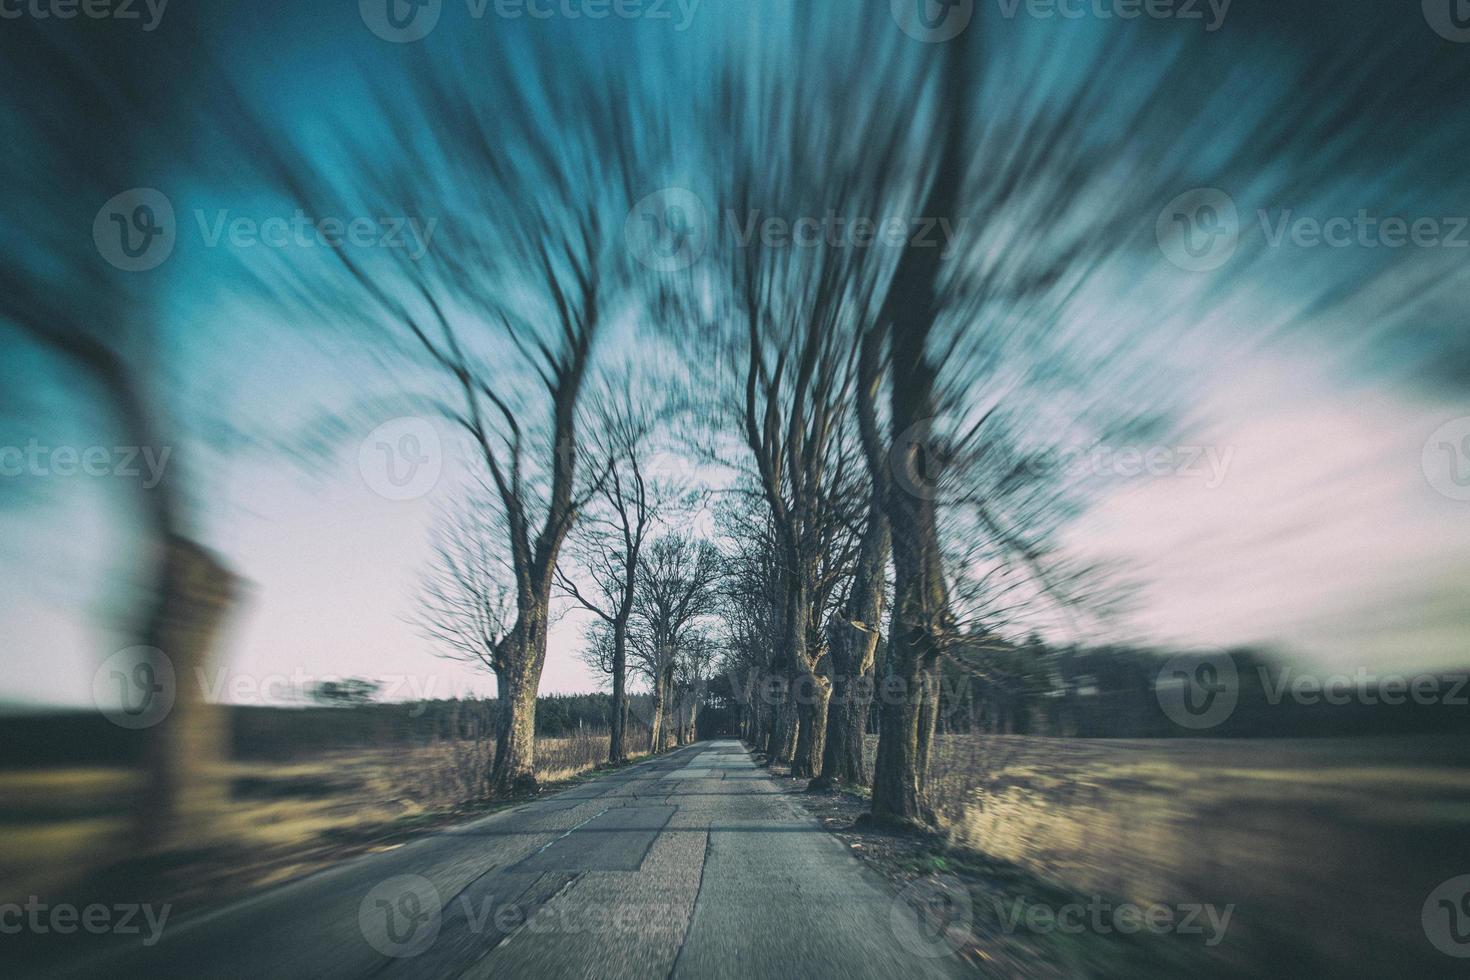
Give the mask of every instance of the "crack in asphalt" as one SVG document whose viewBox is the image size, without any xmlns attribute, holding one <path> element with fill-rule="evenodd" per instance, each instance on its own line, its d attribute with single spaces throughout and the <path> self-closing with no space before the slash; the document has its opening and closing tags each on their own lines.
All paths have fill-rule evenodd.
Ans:
<svg viewBox="0 0 1470 980">
<path fill-rule="evenodd" d="M 708 863 L 712 845 L 710 834 L 706 830 L 705 839 L 705 844 L 702 857 L 699 878 L 694 899 L 690 906 L 689 917 L 684 931 L 680 938 L 678 950 L 671 965 L 666 980 L 671 980 L 677 971 L 682 956 L 699 907 L 699 896 L 703 889 L 705 872 Z"/>
</svg>

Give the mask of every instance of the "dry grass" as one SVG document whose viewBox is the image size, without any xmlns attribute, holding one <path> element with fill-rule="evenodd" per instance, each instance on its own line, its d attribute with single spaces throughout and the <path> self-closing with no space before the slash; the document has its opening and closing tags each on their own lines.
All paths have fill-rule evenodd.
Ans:
<svg viewBox="0 0 1470 980">
<path fill-rule="evenodd" d="M 946 735 L 938 740 L 931 775 L 931 801 L 946 838 L 956 847 L 1004 860 L 1070 889 L 1138 902 L 1236 904 L 1228 940 L 1211 953 L 1228 970 L 1257 970 L 1285 962 L 1301 968 L 1388 975 L 1394 966 L 1433 955 L 1422 933 L 1419 913 L 1426 894 L 1441 881 L 1470 867 L 1470 749 L 1451 739 L 1420 738 L 1308 740 L 1099 740 Z"/>
<path fill-rule="evenodd" d="M 408 835 L 508 803 L 486 799 L 482 789 L 494 755 L 494 741 L 445 741 L 427 746 L 326 753 L 290 763 L 230 762 L 213 775 L 231 788 L 229 806 L 218 816 L 216 844 L 198 853 L 166 862 L 165 880 L 151 883 L 173 898 L 196 894 L 214 899 L 242 889 L 293 877 L 356 853 L 394 846 Z M 138 787 L 132 772 L 110 769 L 67 769 L 0 773 L 0 866 L 1 900 L 84 885 L 123 859 L 128 807 Z M 588 772 L 607 762 L 607 733 L 588 732 L 574 737 L 537 740 L 537 772 L 542 784 L 556 784 Z M 644 755 L 647 747 L 628 740 L 629 757 Z"/>
</svg>

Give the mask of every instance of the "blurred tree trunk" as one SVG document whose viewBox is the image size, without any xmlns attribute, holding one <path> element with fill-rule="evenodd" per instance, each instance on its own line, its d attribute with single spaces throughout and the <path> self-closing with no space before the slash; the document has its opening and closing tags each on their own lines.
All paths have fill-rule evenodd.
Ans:
<svg viewBox="0 0 1470 980">
<path fill-rule="evenodd" d="M 142 645 L 160 650 L 171 661 L 175 678 L 174 702 L 166 718 L 147 730 L 143 761 L 145 789 L 141 806 L 136 811 L 135 840 L 150 850 L 197 846 L 214 838 L 213 827 L 228 806 L 228 790 L 221 771 L 229 752 L 228 718 L 223 708 L 205 701 L 203 677 L 207 676 L 217 650 L 224 623 L 238 595 L 237 579 L 214 557 L 190 539 L 168 533 L 159 544 L 160 556 L 156 599 L 141 632 Z"/>
<path fill-rule="evenodd" d="M 891 533 L 895 584 L 885 676 L 902 695 L 883 698 L 878 753 L 874 774 L 872 815 L 882 823 L 926 823 L 924 800 L 925 767 L 937 705 L 926 703 L 931 679 L 938 666 L 952 623 L 938 530 L 937 498 L 943 475 L 943 456 L 930 441 L 939 407 L 936 393 L 940 366 L 931 357 L 927 343 L 942 309 L 942 257 L 939 250 L 909 244 L 899 260 L 885 304 L 890 364 L 890 444 L 884 458 L 875 458 L 875 445 L 867 448 L 870 471 L 890 467 L 905 478 L 891 481 L 883 503 Z M 952 218 L 958 214 L 959 195 L 967 163 L 962 139 L 972 82 L 968 59 L 956 40 L 945 44 L 939 70 L 940 110 L 936 172 L 921 213 L 936 218 Z"/>
<path fill-rule="evenodd" d="M 222 709 L 205 701 L 203 682 L 223 625 L 239 590 L 236 578 L 214 557 L 187 534 L 175 491 L 175 467 L 168 477 L 141 491 L 142 532 L 150 557 L 149 605 L 137 632 L 138 643 L 166 656 L 174 674 L 173 704 L 164 718 L 144 730 L 144 799 L 136 811 L 132 845 L 136 853 L 154 852 L 213 839 L 227 799 L 219 779 L 227 748 L 226 722 Z M 16 322 L 36 341 L 93 377 L 106 396 L 109 413 L 116 419 L 128 444 L 160 452 L 164 445 L 157 413 L 144 396 L 139 378 L 117 351 L 79 329 L 17 318 Z"/>
</svg>

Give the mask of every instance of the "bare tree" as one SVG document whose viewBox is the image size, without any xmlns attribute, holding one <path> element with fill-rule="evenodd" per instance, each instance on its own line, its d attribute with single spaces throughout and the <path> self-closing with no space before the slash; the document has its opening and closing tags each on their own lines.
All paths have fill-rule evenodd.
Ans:
<svg viewBox="0 0 1470 980">
<path fill-rule="evenodd" d="M 501 708 L 491 789 L 504 795 L 533 785 L 536 695 L 544 663 L 558 556 L 583 506 L 600 491 L 611 470 L 606 467 L 579 482 L 579 407 L 607 308 L 623 284 L 628 260 L 605 216 L 627 212 L 625 175 L 635 170 L 634 144 L 658 138 L 658 122 L 635 119 L 630 85 L 544 71 L 522 74 L 508 60 L 475 58 L 474 64 L 415 60 L 408 92 L 377 90 L 375 108 L 387 138 L 348 146 L 349 167 L 327 169 L 291 139 L 269 131 L 254 112 L 239 108 L 237 131 L 248 140 L 248 156 L 268 184 L 312 216 L 351 213 L 359 201 L 383 202 L 406 214 L 441 215 L 438 246 L 419 256 L 401 248 L 370 255 L 335 246 L 322 268 L 268 270 L 276 293 L 296 305 L 353 324 L 405 352 L 435 394 L 430 400 L 465 433 L 495 508 L 515 604 L 503 631 L 484 660 L 496 675 Z M 384 142 L 404 149 L 384 158 Z"/>
<path fill-rule="evenodd" d="M 606 658 L 605 672 L 611 675 L 613 698 L 609 759 L 612 763 L 624 762 L 624 734 L 627 718 L 627 667 L 628 627 L 637 594 L 637 577 L 642 549 L 655 512 L 648 481 L 644 477 L 642 457 L 649 428 L 649 418 L 635 409 L 628 400 L 619 404 L 609 399 L 602 401 L 596 429 L 600 434 L 597 439 L 607 475 L 572 540 L 570 555 L 592 585 L 584 590 L 559 566 L 556 574 L 562 591 L 582 608 L 595 614 L 604 628 L 590 638 L 600 663 Z"/>
<path fill-rule="evenodd" d="M 720 525 L 729 527 L 730 552 L 724 556 L 725 574 L 722 579 L 722 614 L 727 640 L 724 650 L 722 668 L 741 703 L 743 737 L 765 751 L 774 706 L 764 685 L 779 638 L 782 601 L 777 548 L 763 504 L 740 506 L 741 498 L 731 497 L 732 505 L 722 509 L 719 515 Z"/>
<path fill-rule="evenodd" d="M 673 721 L 675 672 L 683 647 L 696 630 L 700 621 L 718 611 L 718 587 L 722 572 L 719 551 L 709 542 L 672 532 L 653 541 L 642 556 L 637 582 L 631 649 L 641 672 L 650 680 L 654 695 L 650 745 L 652 752 L 665 751 L 676 739 Z"/>
<path fill-rule="evenodd" d="M 704 630 L 694 630 L 685 637 L 675 662 L 673 690 L 673 710 L 674 726 L 679 744 L 690 744 L 697 740 L 697 729 L 699 710 L 705 698 L 710 672 L 716 653 L 716 645 L 712 636 Z"/>
</svg>

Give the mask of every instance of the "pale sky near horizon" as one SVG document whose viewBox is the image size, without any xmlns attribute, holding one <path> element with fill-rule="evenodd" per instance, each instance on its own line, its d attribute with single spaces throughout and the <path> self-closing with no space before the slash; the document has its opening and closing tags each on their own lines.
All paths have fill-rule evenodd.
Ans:
<svg viewBox="0 0 1470 980">
<path fill-rule="evenodd" d="M 1277 349 L 1238 370 L 1202 401 L 1198 417 L 1213 421 L 1178 440 L 1228 449 L 1228 465 L 1215 477 L 1203 462 L 1199 476 L 1172 475 L 1111 481 L 1093 509 L 1067 531 L 1068 549 L 1089 556 L 1125 559 L 1143 584 L 1134 613 L 1107 638 L 1190 645 L 1266 644 L 1338 670 L 1404 671 L 1466 665 L 1463 586 L 1470 581 L 1468 503 L 1445 498 L 1429 484 L 1420 462 L 1425 439 L 1457 409 L 1390 390 L 1346 392 L 1335 378 L 1317 374 L 1306 349 L 1295 362 Z M 291 703 L 302 679 L 373 676 L 394 687 L 394 698 L 493 694 L 493 675 L 440 657 L 410 622 L 436 507 L 452 497 L 459 477 L 452 455 L 432 493 L 407 501 L 385 499 L 369 486 L 358 464 L 357 444 L 349 441 L 321 473 L 307 473 L 255 452 L 226 461 L 204 484 L 231 501 L 211 522 L 210 540 L 250 584 L 230 630 L 223 666 L 203 681 L 213 697 L 233 702 Z M 50 502 L 28 511 L 5 510 L 5 520 L 28 519 L 27 529 L 7 541 L 30 554 L 31 575 L 13 581 L 1 604 L 9 647 L 0 703 L 83 704 L 89 696 L 92 671 L 123 640 L 96 604 L 105 594 L 107 552 L 121 544 L 97 482 L 53 476 Z M 585 617 L 571 614 L 554 629 L 542 686 L 550 694 L 599 689 L 575 654 Z"/>
</svg>

